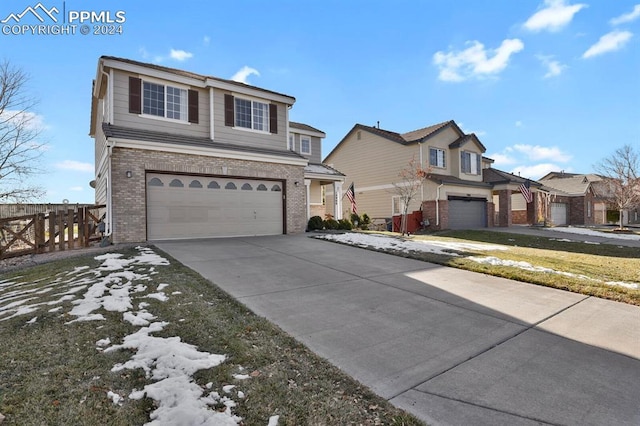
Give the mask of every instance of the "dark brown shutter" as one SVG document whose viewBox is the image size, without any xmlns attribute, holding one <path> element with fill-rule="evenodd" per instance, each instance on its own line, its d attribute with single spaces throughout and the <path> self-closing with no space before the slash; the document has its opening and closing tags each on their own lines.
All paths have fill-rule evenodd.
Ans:
<svg viewBox="0 0 640 426">
<path fill-rule="evenodd" d="M 188 90 L 188 121 L 191 123 L 199 123 L 199 112 L 198 108 L 199 92 L 196 90 Z"/>
<path fill-rule="evenodd" d="M 129 112 L 132 113 L 139 114 L 142 112 L 141 91 L 141 79 L 133 77 L 129 77 Z"/>
<path fill-rule="evenodd" d="M 234 97 L 228 94 L 224 94 L 224 99 L 225 121 L 225 126 L 229 126 L 233 127 L 235 123 L 234 122 Z"/>
<path fill-rule="evenodd" d="M 271 133 L 276 134 L 278 133 L 277 122 L 278 122 L 277 111 L 277 105 L 275 104 L 270 104 L 269 107 L 270 130 Z"/>
</svg>

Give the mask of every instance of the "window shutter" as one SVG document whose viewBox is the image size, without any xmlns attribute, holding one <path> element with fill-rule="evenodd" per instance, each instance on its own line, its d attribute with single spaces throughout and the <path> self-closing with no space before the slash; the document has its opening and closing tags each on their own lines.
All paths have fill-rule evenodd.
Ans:
<svg viewBox="0 0 640 426">
<path fill-rule="evenodd" d="M 277 105 L 275 104 L 269 104 L 269 118 L 270 122 L 269 124 L 270 128 L 270 132 L 273 134 L 277 134 L 278 133 L 277 122 L 278 117 L 277 116 Z"/>
<path fill-rule="evenodd" d="M 133 77 L 129 77 L 129 112 L 136 114 L 141 114 L 142 110 L 141 93 L 141 79 Z"/>
<path fill-rule="evenodd" d="M 433 149 L 430 149 L 430 165 L 432 166 L 436 166 L 438 165 L 437 160 L 437 150 Z"/>
<path fill-rule="evenodd" d="M 234 127 L 234 97 L 228 94 L 224 94 L 224 99 L 225 123 L 225 126 L 229 126 Z"/>
<path fill-rule="evenodd" d="M 191 123 L 199 123 L 199 113 L 198 108 L 199 92 L 196 90 L 188 90 L 188 121 Z"/>
<path fill-rule="evenodd" d="M 477 170 L 476 168 L 477 173 L 475 174 L 482 174 L 481 167 L 481 156 L 477 154 L 476 155 L 476 164 Z"/>
</svg>

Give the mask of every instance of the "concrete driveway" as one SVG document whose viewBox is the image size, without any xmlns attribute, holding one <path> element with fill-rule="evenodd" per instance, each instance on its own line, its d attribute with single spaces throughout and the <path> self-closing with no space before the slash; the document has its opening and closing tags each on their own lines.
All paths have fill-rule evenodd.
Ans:
<svg viewBox="0 0 640 426">
<path fill-rule="evenodd" d="M 546 424 L 588 425 L 640 425 L 640 307 L 623 304 L 345 246 L 299 235 L 266 237 L 160 242 L 157 246 L 224 289 L 259 315 L 265 317 L 386 399 L 434 425 L 523 425 Z"/>
</svg>

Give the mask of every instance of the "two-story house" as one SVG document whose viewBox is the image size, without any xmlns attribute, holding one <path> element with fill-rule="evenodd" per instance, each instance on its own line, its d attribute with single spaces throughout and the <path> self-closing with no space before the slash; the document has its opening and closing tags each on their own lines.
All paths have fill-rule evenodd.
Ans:
<svg viewBox="0 0 640 426">
<path fill-rule="evenodd" d="M 305 170 L 319 152 L 323 132 L 297 123 L 290 127 L 289 111 L 296 99 L 291 96 L 233 81 L 121 58 L 103 56 L 99 60 L 93 87 L 90 136 L 95 139 L 95 198 L 97 203 L 106 204 L 105 233 L 114 243 L 165 239 L 294 233 L 305 231 L 314 186 L 330 181 L 340 182 L 344 178 L 328 169 L 311 176 Z"/>
<path fill-rule="evenodd" d="M 354 182 L 358 211 L 374 218 L 389 218 L 402 212 L 401 198 L 394 188 L 403 181 L 398 175 L 414 159 L 429 173 L 416 196 L 409 206 L 408 211 L 422 210 L 424 226 L 430 229 L 458 229 L 494 226 L 495 194 L 508 218 L 500 226 L 511 225 L 511 213 L 510 202 L 513 192 L 517 193 L 520 182 L 525 180 L 512 175 L 507 179 L 502 176 L 499 182 L 489 182 L 482 171 L 491 167 L 492 160 L 483 156 L 486 149 L 475 134 L 465 134 L 453 120 L 405 133 L 399 133 L 357 123 L 326 157 L 324 163 L 336 168 L 346 175 L 345 185 Z M 349 206 L 346 202 L 343 212 L 329 211 L 339 216 L 348 213 Z M 327 199 L 335 196 L 328 189 Z M 334 198 L 342 198 L 343 193 Z"/>
</svg>

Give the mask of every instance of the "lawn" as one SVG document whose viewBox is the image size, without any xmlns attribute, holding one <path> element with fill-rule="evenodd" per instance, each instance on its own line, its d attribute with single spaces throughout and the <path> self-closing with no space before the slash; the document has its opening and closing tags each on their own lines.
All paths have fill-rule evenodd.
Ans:
<svg viewBox="0 0 640 426">
<path fill-rule="evenodd" d="M 93 425 L 100 424 L 120 425 L 143 424 L 154 420 L 159 424 L 180 424 L 311 425 L 417 425 L 422 423 L 371 392 L 264 319 L 256 316 L 217 287 L 157 249 L 139 247 L 105 255 L 76 257 L 4 274 L 0 278 L 0 411 L 5 418 L 3 425 L 30 425 L 53 424 Z"/>
<path fill-rule="evenodd" d="M 608 299 L 640 306 L 640 248 L 603 244 L 583 242 L 489 231 L 446 231 L 431 235 L 415 235 L 405 239 L 390 233 L 355 233 L 339 235 L 325 235 L 320 237 L 338 242 L 458 268 Z"/>
</svg>

